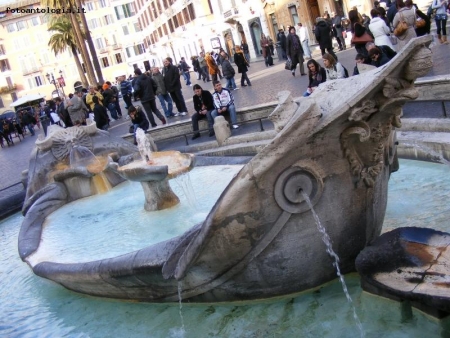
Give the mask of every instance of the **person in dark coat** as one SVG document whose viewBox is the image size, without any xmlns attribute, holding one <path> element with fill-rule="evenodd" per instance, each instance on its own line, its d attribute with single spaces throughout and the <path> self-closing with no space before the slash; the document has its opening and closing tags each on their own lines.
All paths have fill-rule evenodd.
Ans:
<svg viewBox="0 0 450 338">
<path fill-rule="evenodd" d="M 248 67 L 248 63 L 244 54 L 240 47 L 241 46 L 235 46 L 234 62 L 238 68 L 238 73 L 241 73 L 241 87 L 250 86 L 251 86 L 251 83 L 247 75 Z M 247 85 L 244 83 L 247 82 Z"/>
<path fill-rule="evenodd" d="M 140 128 L 145 131 L 149 129 L 149 123 L 147 119 L 141 109 L 141 107 L 136 107 L 132 105 L 128 109 L 128 113 L 130 117 L 130 119 L 134 129 L 134 135 L 139 127 Z"/>
<path fill-rule="evenodd" d="M 348 17 L 350 21 L 351 27 L 351 32 L 353 33 L 355 32 L 354 27 L 355 24 L 358 23 L 362 24 L 363 20 L 361 15 L 359 13 L 356 6 L 354 6 L 348 13 Z"/>
<path fill-rule="evenodd" d="M 94 107 L 93 111 L 94 115 L 94 118 L 97 128 L 103 130 L 107 131 L 109 127 L 109 119 L 106 108 L 102 105 L 101 105 L 98 97 L 94 96 L 92 99 L 94 103 Z"/>
<path fill-rule="evenodd" d="M 152 127 L 156 127 L 157 125 L 152 114 L 153 113 L 162 121 L 163 125 L 166 124 L 166 120 L 157 108 L 155 98 L 155 92 L 157 88 L 156 84 L 152 78 L 142 73 L 140 69 L 136 68 L 134 72 L 137 77 L 134 87 L 135 93 L 136 91 L 141 99 L 142 105 L 146 113 Z M 178 77 L 179 80 L 179 74 Z"/>
<path fill-rule="evenodd" d="M 319 17 L 316 20 L 316 26 L 315 33 L 316 39 L 319 43 L 320 49 L 321 49 L 322 57 L 325 53 L 326 49 L 329 55 L 330 53 L 336 60 L 338 59 L 336 55 L 333 51 L 331 34 L 331 28 L 323 18 Z"/>
<path fill-rule="evenodd" d="M 303 50 L 302 45 L 300 39 L 296 33 L 295 27 L 289 27 L 289 34 L 287 40 L 286 49 L 288 58 L 290 58 L 291 62 L 291 72 L 294 77 L 295 75 L 295 70 L 298 63 L 299 65 L 301 75 L 306 75 L 304 69 L 304 65 Z"/>
<path fill-rule="evenodd" d="M 220 55 L 223 61 L 222 62 L 222 69 L 223 77 L 225 77 L 227 81 L 226 88 L 230 89 L 231 90 L 235 90 L 240 89 L 236 86 L 234 77 L 235 75 L 235 71 L 229 60 L 229 58 L 225 51 L 221 51 Z"/>
<path fill-rule="evenodd" d="M 172 64 L 172 60 L 169 56 L 163 60 L 164 66 L 163 70 L 164 82 L 165 86 L 177 108 L 179 114 L 183 116 L 187 114 L 187 110 L 184 98 L 181 89 L 181 85 L 179 71 L 177 67 Z"/>
<path fill-rule="evenodd" d="M 200 137 L 199 129 L 199 125 L 198 121 L 206 118 L 208 122 L 209 134 L 210 138 L 215 135 L 215 133 L 213 128 L 214 120 L 211 114 L 215 109 L 212 95 L 209 91 L 203 90 L 200 85 L 197 84 L 193 86 L 194 92 L 193 100 L 195 113 L 193 114 L 192 119 L 192 123 L 194 134 L 191 140 L 194 140 Z"/>
<path fill-rule="evenodd" d="M 282 58 L 286 60 L 287 58 L 286 47 L 287 39 L 286 41 L 286 36 L 283 29 L 281 28 L 280 28 L 277 35 L 277 41 L 282 51 Z"/>
<path fill-rule="evenodd" d="M 418 37 L 421 36 L 428 34 L 430 34 L 431 25 L 431 21 L 429 17 L 421 11 L 418 9 L 416 4 L 413 4 L 416 10 L 416 16 L 420 18 L 425 21 L 425 26 L 423 27 L 415 27 L 416 34 Z"/>
<path fill-rule="evenodd" d="M 346 49 L 345 41 L 343 37 L 342 17 L 334 13 L 332 13 L 332 27 L 334 36 L 338 42 L 339 48 L 341 51 Z"/>
</svg>

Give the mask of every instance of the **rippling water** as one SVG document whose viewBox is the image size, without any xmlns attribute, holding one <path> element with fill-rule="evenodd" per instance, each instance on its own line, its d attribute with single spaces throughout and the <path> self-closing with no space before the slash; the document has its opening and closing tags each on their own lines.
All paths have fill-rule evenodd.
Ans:
<svg viewBox="0 0 450 338">
<path fill-rule="evenodd" d="M 0 337 L 152 337 L 170 337 L 182 327 L 178 304 L 166 305 L 126 302 L 91 297 L 74 293 L 54 283 L 35 276 L 27 265 L 19 260 L 17 249 L 17 238 L 22 217 L 17 214 L 0 222 Z M 315 291 L 262 302 L 242 303 L 231 303 L 223 305 L 195 305 L 183 304 L 183 314 L 186 337 L 356 337 L 359 333 L 353 321 L 352 313 L 337 279 Z M 401 161 L 401 170 L 392 175 L 389 194 L 389 203 L 385 223 L 390 227 L 401 225 L 432 226 L 440 230 L 449 231 L 448 188 L 450 184 L 449 168 L 440 165 L 410 161 Z M 406 311 L 402 304 L 365 293 L 360 289 L 358 275 L 346 275 L 349 292 L 353 300 L 367 337 L 450 337 L 450 320 L 436 321 L 416 310 Z"/>
</svg>

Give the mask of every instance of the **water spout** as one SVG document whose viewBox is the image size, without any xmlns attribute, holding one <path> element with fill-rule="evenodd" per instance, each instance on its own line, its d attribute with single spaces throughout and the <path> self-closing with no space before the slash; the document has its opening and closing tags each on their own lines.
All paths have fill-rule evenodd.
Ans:
<svg viewBox="0 0 450 338">
<path fill-rule="evenodd" d="M 307 193 L 302 190 L 300 192 L 308 205 L 312 213 L 316 223 L 317 228 L 322 235 L 322 240 L 326 246 L 326 250 L 329 255 L 334 259 L 333 265 L 336 269 L 336 273 L 341 283 L 344 292 L 353 312 L 353 316 L 356 324 L 360 332 L 360 337 L 365 337 L 365 333 L 360 320 L 358 316 L 354 305 L 343 276 L 340 270 L 339 263 L 339 258 L 337 254 L 333 251 L 331 240 L 325 228 L 322 224 L 316 212 L 315 211 Z"/>
<path fill-rule="evenodd" d="M 152 153 L 151 146 L 150 142 L 146 136 L 144 131 L 140 128 L 138 128 L 136 132 L 136 140 L 138 145 L 138 149 L 142 159 L 145 163 L 151 163 L 152 159 Z"/>
</svg>

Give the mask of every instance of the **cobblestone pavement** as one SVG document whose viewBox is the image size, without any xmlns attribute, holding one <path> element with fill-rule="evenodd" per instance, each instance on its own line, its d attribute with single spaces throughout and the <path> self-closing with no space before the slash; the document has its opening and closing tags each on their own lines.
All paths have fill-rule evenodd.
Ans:
<svg viewBox="0 0 450 338">
<path fill-rule="evenodd" d="M 240 74 L 236 74 L 235 80 L 240 89 L 233 92 L 237 108 L 251 106 L 277 100 L 277 93 L 283 90 L 290 90 L 294 97 L 301 96 L 308 84 L 308 76 L 300 76 L 298 68 L 294 78 L 289 71 L 284 70 L 284 62 L 274 57 L 275 66 L 266 68 L 263 62 L 252 62 L 248 74 L 252 87 L 240 87 Z M 21 180 L 21 172 L 28 168 L 29 158 L 36 136 L 27 135 L 22 142 L 15 141 L 15 146 L 0 148 L 0 190 Z M 448 63 L 448 56 L 450 52 L 450 45 L 442 45 L 432 44 L 434 67 L 427 76 L 449 74 Z M 348 70 L 350 74 L 353 72 L 355 51 L 352 47 L 344 51 L 337 53 L 339 60 Z M 170 124 L 189 119 L 193 111 L 192 97 L 193 93 L 192 87 L 183 86 L 183 92 L 189 112 L 188 116 L 169 119 Z M 114 136 L 119 136 L 128 132 L 129 122 L 125 118 L 111 123 L 110 133 Z M 212 84 L 196 80 L 196 75 L 192 74 L 192 84 L 199 83 L 204 89 L 213 90 Z M 312 56 L 321 63 L 320 53 L 315 46 Z M 6 192 L 0 191 L 0 196 Z M 44 132 L 40 130 L 36 135 Z M 124 116 L 126 116 L 124 108 L 123 109 Z M 156 119 L 158 124 L 161 123 Z"/>
</svg>

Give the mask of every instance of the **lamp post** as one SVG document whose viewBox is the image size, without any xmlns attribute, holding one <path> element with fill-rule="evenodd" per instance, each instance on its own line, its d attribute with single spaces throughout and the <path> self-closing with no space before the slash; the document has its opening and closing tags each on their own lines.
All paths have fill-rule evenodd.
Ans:
<svg viewBox="0 0 450 338">
<path fill-rule="evenodd" d="M 59 84 L 62 91 L 64 98 L 65 96 L 64 88 L 65 84 L 65 80 L 63 76 L 63 72 L 61 69 L 59 72 L 60 76 L 60 80 Z"/>
<path fill-rule="evenodd" d="M 53 84 L 54 84 L 56 91 L 58 95 L 58 97 L 60 97 L 58 88 L 57 83 L 54 77 L 53 73 L 47 73 L 46 76 L 49 82 Z"/>
</svg>

